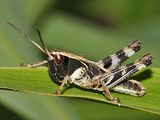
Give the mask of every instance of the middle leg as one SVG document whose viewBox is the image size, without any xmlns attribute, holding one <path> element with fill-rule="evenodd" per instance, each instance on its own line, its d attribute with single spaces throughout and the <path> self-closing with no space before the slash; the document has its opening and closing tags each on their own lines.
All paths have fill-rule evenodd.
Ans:
<svg viewBox="0 0 160 120">
<path fill-rule="evenodd" d="M 68 79 L 66 77 L 63 81 L 62 79 L 61 85 L 60 85 L 58 90 L 56 90 L 55 94 L 58 95 L 60 95 L 63 89 L 63 88 L 67 83 Z"/>
<path fill-rule="evenodd" d="M 88 84 L 89 85 L 84 87 L 87 88 L 95 90 L 102 91 L 106 99 L 116 104 L 120 105 L 120 100 L 117 98 L 112 96 L 109 90 L 104 81 L 100 80 L 93 80 Z"/>
<path fill-rule="evenodd" d="M 113 97 L 110 92 L 108 88 L 105 84 L 106 83 L 102 83 L 102 87 L 104 96 L 110 101 L 112 102 L 120 105 L 120 101 L 119 98 Z"/>
</svg>

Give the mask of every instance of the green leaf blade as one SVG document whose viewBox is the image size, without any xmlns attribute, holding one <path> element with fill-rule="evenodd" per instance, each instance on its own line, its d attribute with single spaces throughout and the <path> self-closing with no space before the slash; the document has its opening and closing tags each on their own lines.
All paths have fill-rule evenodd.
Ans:
<svg viewBox="0 0 160 120">
<path fill-rule="evenodd" d="M 51 79 L 47 67 L 32 68 L 14 67 L 1 67 L 0 70 L 0 88 L 5 89 L 20 91 L 40 94 L 47 95 L 55 96 L 54 92 L 58 89 L 58 85 L 52 81 L 55 81 Z M 141 79 L 144 81 L 141 81 L 143 85 L 147 88 L 147 92 L 144 96 L 140 97 L 136 97 L 123 94 L 115 93 L 113 91 L 112 95 L 121 99 L 122 105 L 120 106 L 128 107 L 145 111 L 157 114 L 160 114 L 160 96 L 159 91 L 160 93 L 159 85 L 160 83 L 159 78 L 160 80 L 159 73 L 160 73 L 158 68 L 151 68 L 153 69 L 148 69 L 144 71 L 140 72 L 133 77 L 139 80 Z M 106 100 L 102 94 L 94 92 L 87 90 L 78 89 L 77 87 L 72 87 L 74 88 L 69 88 L 65 89 L 61 96 L 72 97 L 85 98 L 93 100 L 96 100 L 100 102 L 112 103 L 111 102 Z M 151 72 L 146 72 L 146 71 L 150 71 Z M 142 79 L 146 78 L 145 79 L 145 80 Z"/>
</svg>

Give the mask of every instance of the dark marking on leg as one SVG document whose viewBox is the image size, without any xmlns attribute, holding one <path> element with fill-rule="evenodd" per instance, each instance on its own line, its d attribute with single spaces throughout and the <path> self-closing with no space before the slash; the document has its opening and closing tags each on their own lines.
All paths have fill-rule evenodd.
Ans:
<svg viewBox="0 0 160 120">
<path fill-rule="evenodd" d="M 142 58 L 141 58 L 133 63 L 131 63 L 127 65 L 122 67 L 123 68 L 117 69 L 117 73 L 116 71 L 110 75 L 114 76 L 113 77 L 110 81 L 109 78 L 110 79 L 109 77 L 104 80 L 105 83 L 107 83 L 108 88 L 111 88 L 115 86 L 129 77 L 133 74 L 141 69 L 146 67 L 151 64 L 152 60 L 152 56 L 149 54 L 144 55 Z M 123 74 L 123 72 L 125 69 L 125 74 Z M 108 82 L 109 79 L 109 83 Z"/>
<path fill-rule="evenodd" d="M 110 56 L 107 57 L 102 60 L 104 65 L 104 69 L 105 67 L 106 69 L 110 67 L 112 64 L 112 60 Z"/>
<path fill-rule="evenodd" d="M 145 94 L 146 90 L 141 83 L 135 80 L 127 80 L 125 81 L 120 83 L 111 89 L 114 91 L 127 94 L 135 96 L 143 96 Z"/>
<path fill-rule="evenodd" d="M 121 63 L 125 61 L 125 60 L 131 56 L 136 52 L 140 50 L 141 46 L 141 42 L 138 40 L 136 40 L 134 41 L 128 45 L 128 46 L 123 49 L 122 49 L 118 51 L 114 53 L 116 54 L 113 54 L 103 59 L 98 62 L 99 66 L 101 66 L 107 69 L 111 68 L 113 69 L 120 65 L 121 65 Z"/>
<path fill-rule="evenodd" d="M 130 44 L 127 46 L 136 52 L 140 50 L 141 46 L 141 42 L 138 40 L 133 41 L 131 44 Z"/>
<path fill-rule="evenodd" d="M 135 62 L 133 62 L 126 65 L 126 73 L 132 70 L 136 67 Z"/>
<path fill-rule="evenodd" d="M 120 50 L 115 53 L 120 60 L 119 64 L 120 64 L 128 58 L 129 57 L 125 56 L 125 53 L 123 49 L 121 50 Z"/>
<path fill-rule="evenodd" d="M 153 57 L 152 56 L 149 52 L 148 54 L 146 54 L 141 58 L 138 60 L 138 62 L 147 66 L 151 64 L 152 62 Z"/>
</svg>

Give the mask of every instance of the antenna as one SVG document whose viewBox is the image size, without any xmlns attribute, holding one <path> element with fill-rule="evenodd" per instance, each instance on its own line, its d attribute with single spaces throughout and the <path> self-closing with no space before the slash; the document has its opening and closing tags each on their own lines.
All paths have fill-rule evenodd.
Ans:
<svg viewBox="0 0 160 120">
<path fill-rule="evenodd" d="M 49 57 L 50 55 L 49 50 L 47 48 L 44 43 L 39 29 L 37 29 L 37 32 L 40 39 L 40 41 L 44 49 L 42 50 L 44 50 L 46 54 L 48 54 Z"/>
<path fill-rule="evenodd" d="M 7 21 L 7 23 L 17 31 L 24 37 L 31 42 L 44 53 L 47 54 L 48 54 L 49 51 L 47 49 L 44 45 L 44 44 L 39 33 L 38 33 L 42 44 L 45 49 L 45 50 L 39 45 L 35 42 L 25 33 L 13 24 L 11 22 Z"/>
</svg>

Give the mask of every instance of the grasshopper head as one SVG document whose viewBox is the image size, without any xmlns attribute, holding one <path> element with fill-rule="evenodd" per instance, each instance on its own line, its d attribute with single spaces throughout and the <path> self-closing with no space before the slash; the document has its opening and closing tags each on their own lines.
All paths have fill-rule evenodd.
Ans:
<svg viewBox="0 0 160 120">
<path fill-rule="evenodd" d="M 60 51 L 56 50 L 49 52 L 55 64 L 59 65 L 63 63 L 64 59 L 64 55 L 62 55 Z"/>
</svg>

